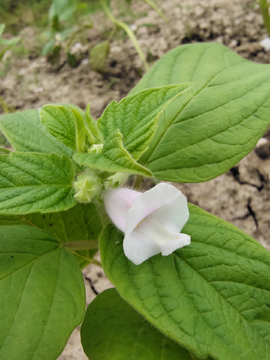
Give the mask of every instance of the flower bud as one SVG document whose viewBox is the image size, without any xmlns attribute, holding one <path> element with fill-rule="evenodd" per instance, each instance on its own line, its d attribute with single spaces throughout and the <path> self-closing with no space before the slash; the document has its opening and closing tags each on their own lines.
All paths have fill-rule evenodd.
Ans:
<svg viewBox="0 0 270 360">
<path fill-rule="evenodd" d="M 101 153 L 103 148 L 103 144 L 95 144 L 93 145 L 89 148 L 88 153 L 96 154 L 100 154 Z"/>
<path fill-rule="evenodd" d="M 100 188 L 101 188 L 97 177 L 93 175 L 87 174 L 81 174 L 83 175 L 79 175 L 77 179 L 74 183 L 74 188 L 76 192 L 74 196 L 78 201 L 84 203 L 88 203 L 100 192 Z"/>
</svg>

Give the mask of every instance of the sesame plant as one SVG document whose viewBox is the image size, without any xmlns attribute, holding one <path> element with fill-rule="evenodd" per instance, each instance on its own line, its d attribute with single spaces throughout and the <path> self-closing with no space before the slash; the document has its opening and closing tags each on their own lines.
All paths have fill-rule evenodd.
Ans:
<svg viewBox="0 0 270 360">
<path fill-rule="evenodd" d="M 270 254 L 262 245 L 234 226 L 187 202 L 185 196 L 171 184 L 163 182 L 144 192 L 139 189 L 144 177 L 164 181 L 184 183 L 208 181 L 227 171 L 251 151 L 270 124 L 270 66 L 247 61 L 223 45 L 211 43 L 178 46 L 159 60 L 146 74 L 128 96 L 118 102 L 111 102 L 97 121 L 91 117 L 89 105 L 85 111 L 71 104 L 48 104 L 41 108 L 0 116 L 0 128 L 15 151 L 0 150 L 0 360 L 54 360 L 60 355 L 73 329 L 81 323 L 81 340 L 86 355 L 92 360 L 122 360 L 127 359 L 154 360 L 197 359 L 236 360 L 270 359 Z M 98 295 L 85 312 L 85 291 L 81 269 L 90 264 L 100 265 L 115 287 Z M 130 173 L 136 175 L 133 188 L 124 185 Z M 101 263 L 94 256 L 99 248 Z"/>
</svg>

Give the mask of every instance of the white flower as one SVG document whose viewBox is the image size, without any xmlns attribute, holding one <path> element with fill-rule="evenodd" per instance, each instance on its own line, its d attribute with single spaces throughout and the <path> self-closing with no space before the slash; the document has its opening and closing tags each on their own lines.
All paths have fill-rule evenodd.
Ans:
<svg viewBox="0 0 270 360">
<path fill-rule="evenodd" d="M 138 265 L 149 258 L 161 252 L 164 255 L 168 255 L 177 249 L 190 244 L 190 235 L 179 233 L 188 220 L 189 214 L 186 197 L 174 186 L 165 183 L 161 183 L 153 188 L 143 193 L 128 189 L 122 188 L 111 190 L 105 193 L 104 200 L 106 210 L 114 224 L 125 234 L 123 246 L 125 255 L 135 264 Z"/>
</svg>

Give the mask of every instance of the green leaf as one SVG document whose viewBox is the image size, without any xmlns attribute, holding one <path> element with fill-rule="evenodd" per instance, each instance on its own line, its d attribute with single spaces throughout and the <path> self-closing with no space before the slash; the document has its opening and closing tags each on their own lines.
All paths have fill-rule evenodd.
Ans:
<svg viewBox="0 0 270 360">
<path fill-rule="evenodd" d="M 90 102 L 87 106 L 86 111 L 86 122 L 87 126 L 86 128 L 88 137 L 91 144 L 98 143 L 103 143 L 103 139 L 101 134 L 97 127 L 97 123 L 92 117 L 90 111 L 90 107 L 91 103 Z"/>
<path fill-rule="evenodd" d="M 131 92 L 133 94 L 148 88 L 193 81 L 198 84 L 171 104 L 160 117 L 158 128 L 148 150 L 144 153 L 139 162 L 143 165 L 148 167 L 158 179 L 181 182 L 199 182 L 209 180 L 225 172 L 238 162 L 252 150 L 258 140 L 264 133 L 268 127 L 270 120 L 269 114 L 270 102 L 269 92 L 270 82 L 270 65 L 254 63 L 244 59 L 231 50 L 222 45 L 215 43 L 198 43 L 200 44 L 185 45 L 175 48 L 158 61 Z"/>
<path fill-rule="evenodd" d="M 29 152 L 54 153 L 60 156 L 65 155 L 72 157 L 72 150 L 64 145 L 64 144 L 56 140 L 53 136 L 49 134 L 41 123 L 39 117 L 38 109 L 34 109 L 0 116 L 0 129 L 8 140 L 14 149 L 18 151 Z"/>
<path fill-rule="evenodd" d="M 83 347 L 86 354 L 91 360 L 125 360 L 129 359 L 150 360 L 193 360 L 189 352 L 170 339 L 159 332 L 137 312 L 121 298 L 115 289 L 108 289 L 101 293 L 90 304 L 87 310 L 81 329 L 81 338 Z"/>
<path fill-rule="evenodd" d="M 86 132 L 85 129 L 85 125 L 83 117 L 81 116 L 77 110 L 73 109 L 71 109 L 72 114 L 75 121 L 76 133 L 76 150 L 80 152 L 80 151 L 83 152 L 84 151 L 85 141 Z"/>
<path fill-rule="evenodd" d="M 54 3 L 56 8 L 56 12 L 59 16 L 59 20 L 61 21 L 65 21 L 69 20 L 72 16 L 77 7 L 78 0 L 54 0 Z"/>
<path fill-rule="evenodd" d="M 105 71 L 106 61 L 109 55 L 110 51 L 110 45 L 108 41 L 104 41 L 93 47 L 90 51 L 90 64 L 93 70 L 102 73 L 106 72 Z"/>
<path fill-rule="evenodd" d="M 5 24 L 3 23 L 1 23 L 0 26 L 0 37 L 3 33 L 5 28 Z"/>
<path fill-rule="evenodd" d="M 67 146 L 76 151 L 76 125 L 74 116 L 72 112 L 71 108 L 65 106 L 53 105 L 44 105 L 39 112 L 41 122 L 45 127 L 48 132 L 52 135 L 59 141 L 63 143 Z"/>
<path fill-rule="evenodd" d="M 0 154 L 9 154 L 11 151 L 5 148 L 0 147 Z"/>
<path fill-rule="evenodd" d="M 19 37 L 13 37 L 15 38 L 7 39 L 0 38 L 0 45 L 7 45 L 8 48 L 12 47 L 14 45 L 19 42 L 21 38 Z"/>
<path fill-rule="evenodd" d="M 78 62 L 75 55 L 68 52 L 67 53 L 67 59 L 68 63 L 72 68 L 76 68 L 78 64 Z"/>
<path fill-rule="evenodd" d="M 128 302 L 159 330 L 200 357 L 211 356 L 216 359 L 225 360 L 261 360 L 270 358 L 270 253 L 257 242 L 246 234 L 232 225 L 190 204 L 190 218 L 182 232 L 191 235 L 191 245 L 182 248 L 168 256 L 156 255 L 137 267 L 124 256 L 122 243 L 124 235 L 111 225 L 105 228 L 100 240 L 101 259 L 106 274 L 116 287 L 122 297 Z"/>
<path fill-rule="evenodd" d="M 49 12 L 49 19 L 52 23 L 53 19 L 57 16 L 58 17 L 60 21 L 65 21 L 70 19 L 77 7 L 77 0 L 53 0 L 53 2 L 50 7 Z"/>
<path fill-rule="evenodd" d="M 146 168 L 137 163 L 126 150 L 123 146 L 123 138 L 120 132 L 116 131 L 116 132 L 111 134 L 110 138 L 107 138 L 103 147 L 100 153 L 75 153 L 73 158 L 78 164 L 113 172 L 122 172 L 135 173 L 140 174 L 144 176 L 151 177 L 152 175 L 150 171 Z"/>
<path fill-rule="evenodd" d="M 59 157 L 55 154 L 21 153 L 11 153 L 8 155 L 0 155 L 0 214 L 25 214 L 35 212 L 52 212 L 66 210 L 76 205 L 76 201 L 74 198 L 73 181 L 74 177 L 74 167 L 72 162 L 67 156 Z"/>
<path fill-rule="evenodd" d="M 123 99 L 118 103 L 112 101 L 104 111 L 100 119 L 97 120 L 98 127 L 102 134 L 105 142 L 115 131 L 120 130 L 123 137 L 123 146 L 131 155 L 136 161 L 148 147 L 153 137 L 156 130 L 159 116 L 172 101 L 177 98 L 189 89 L 194 84 L 188 83 L 183 83 L 185 84 L 166 86 L 159 88 L 155 88 L 143 91 L 141 93 L 130 96 Z"/>
<path fill-rule="evenodd" d="M 53 39 L 47 42 L 44 46 L 42 50 L 42 55 L 45 56 L 52 52 L 52 51 L 55 46 L 55 44 L 56 42 L 54 38 Z"/>
<path fill-rule="evenodd" d="M 9 48 L 8 49 L 14 45 L 18 42 L 20 41 L 20 37 L 14 37 L 16 38 L 8 39 L 10 40 L 6 39 L 0 38 L 0 45 L 5 45 Z M 7 50 L 6 48 L 5 50 Z"/>
<path fill-rule="evenodd" d="M 27 225 L 39 228 L 55 236 L 59 242 L 66 245 L 68 249 L 72 252 L 82 268 L 91 263 L 91 260 L 96 253 L 97 249 L 74 250 L 67 245 L 73 242 L 94 242 L 98 240 L 103 226 L 96 206 L 93 202 L 89 204 L 78 204 L 72 208 L 65 211 L 44 214 L 36 213 L 25 215 L 0 215 L 0 226 L 7 225 Z"/>
<path fill-rule="evenodd" d="M 25 226 L 2 226 L 0 234 L 0 305 L 1 309 L 0 320 L 1 324 L 0 331 L 0 359 L 17 360 L 55 360 L 61 353 L 73 329 L 80 324 L 83 318 L 85 305 L 85 291 L 82 276 L 78 265 L 73 256 L 51 235 L 38 229 Z"/>
</svg>

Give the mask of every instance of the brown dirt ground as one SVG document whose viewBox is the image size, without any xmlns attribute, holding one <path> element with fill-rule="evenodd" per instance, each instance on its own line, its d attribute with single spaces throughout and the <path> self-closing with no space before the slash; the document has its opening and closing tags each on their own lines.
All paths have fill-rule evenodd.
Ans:
<svg viewBox="0 0 270 360">
<path fill-rule="evenodd" d="M 130 40 L 113 40 L 105 74 L 96 74 L 84 60 L 76 69 L 71 69 L 63 60 L 56 66 L 49 65 L 45 58 L 35 58 L 36 34 L 32 28 L 25 28 L 22 33 L 25 44 L 30 50 L 31 58 L 10 60 L 6 55 L 6 76 L 0 80 L 0 93 L 6 102 L 18 110 L 37 108 L 46 103 L 73 103 L 84 109 L 88 103 L 92 102 L 92 115 L 97 118 L 111 100 L 118 101 L 128 93 L 139 80 L 143 71 L 143 66 Z M 134 0 L 132 7 L 134 14 L 142 14 L 138 19 L 128 17 L 124 19 L 135 26 L 139 43 L 149 62 L 154 62 L 171 49 L 182 44 L 201 41 L 216 42 L 222 43 L 249 60 L 262 63 L 270 63 L 270 52 L 266 53 L 259 43 L 267 34 L 264 28 L 258 6 L 253 0 L 172 0 L 160 1 L 158 4 L 170 21 L 166 25 L 161 18 L 146 4 L 141 0 Z M 177 184 L 191 203 L 195 204 L 244 230 L 270 250 L 270 205 L 270 131 L 253 151 L 230 171 L 209 182 L 196 184 Z M 84 270 L 88 305 L 96 297 L 95 293 L 112 286 L 105 276 L 102 270 L 93 265 Z M 87 34 L 88 43 L 81 53 L 82 60 L 88 58 L 88 49 L 101 41 L 104 31 L 110 31 L 112 25 L 103 13 L 96 13 L 92 18 L 94 26 Z M 76 328 L 59 360 L 87 360 L 80 345 L 79 330 Z M 114 14 L 118 16 L 117 1 L 113 1 Z"/>
</svg>

